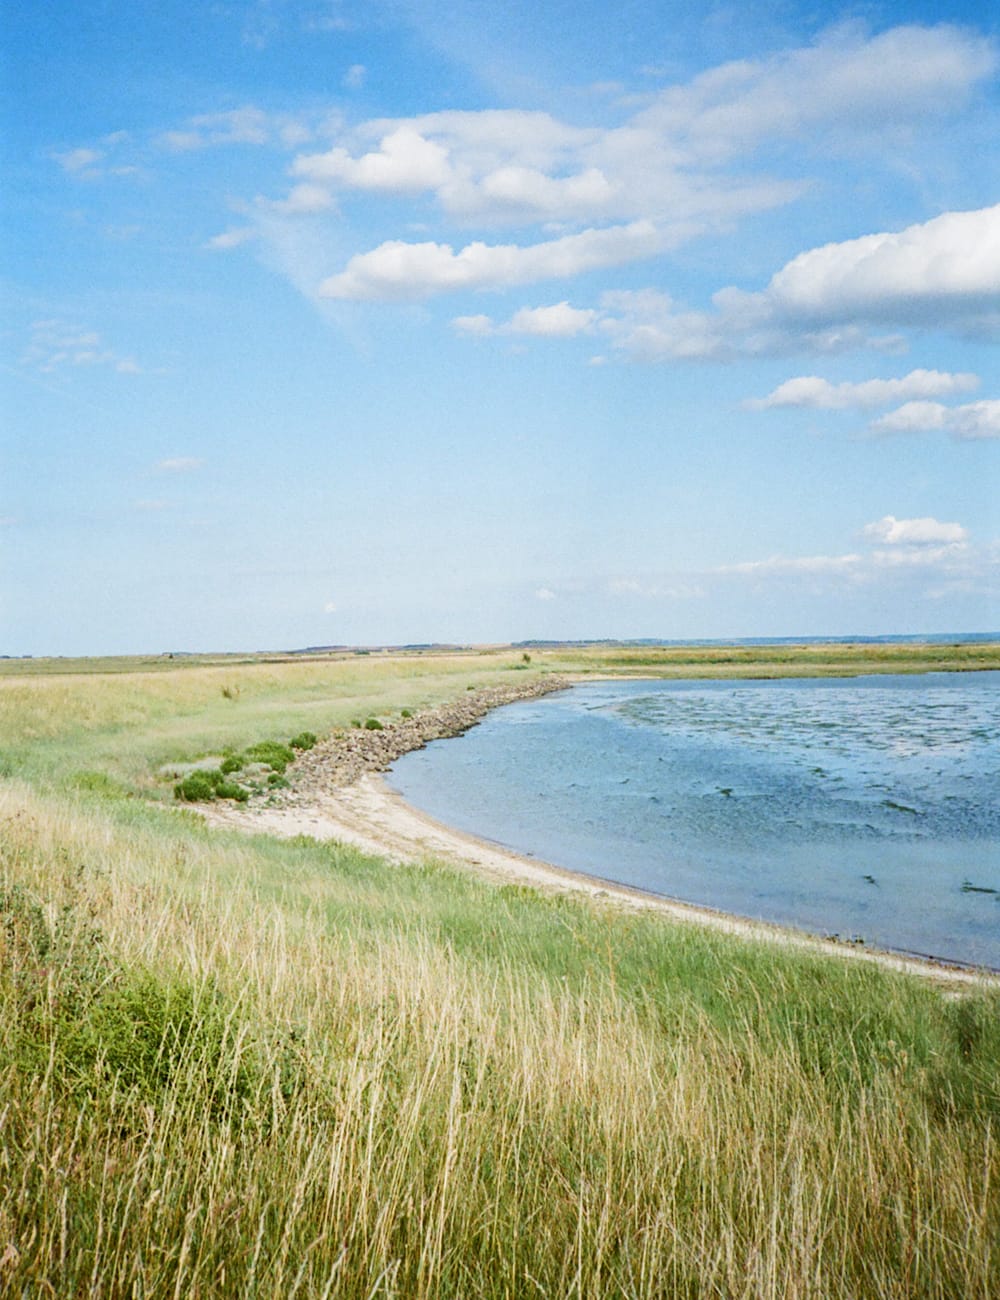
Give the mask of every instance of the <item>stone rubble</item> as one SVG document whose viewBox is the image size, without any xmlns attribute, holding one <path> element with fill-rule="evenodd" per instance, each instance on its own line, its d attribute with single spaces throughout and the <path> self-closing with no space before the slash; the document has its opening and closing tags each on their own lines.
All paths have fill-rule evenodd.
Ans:
<svg viewBox="0 0 1000 1300">
<path fill-rule="evenodd" d="M 268 804 L 295 804 L 309 798 L 312 791 L 349 786 L 364 774 L 385 771 L 398 758 L 435 740 L 460 735 L 474 726 L 492 709 L 509 703 L 536 698 L 565 689 L 571 684 L 569 679 L 555 675 L 533 680 L 479 688 L 467 692 L 464 697 L 441 706 L 414 713 L 411 717 L 380 718 L 382 730 L 355 727 L 339 730 L 310 750 L 301 753 L 285 773 L 291 788 L 268 791 Z"/>
</svg>

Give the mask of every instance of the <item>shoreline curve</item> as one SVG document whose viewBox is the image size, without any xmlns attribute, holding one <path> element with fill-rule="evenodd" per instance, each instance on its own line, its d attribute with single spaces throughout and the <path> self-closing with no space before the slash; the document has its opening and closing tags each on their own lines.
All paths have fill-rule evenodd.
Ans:
<svg viewBox="0 0 1000 1300">
<path fill-rule="evenodd" d="M 1000 973 L 959 966 L 933 958 L 838 942 L 801 930 L 672 899 L 531 857 L 441 823 L 406 801 L 382 776 L 395 759 L 434 740 L 463 734 L 496 707 L 566 689 L 575 679 L 562 676 L 481 689 L 467 698 L 383 724 L 381 730 L 343 729 L 301 756 L 289 772 L 293 785 L 278 796 L 237 806 L 208 805 L 199 809 L 209 825 L 288 838 L 299 836 L 343 843 L 399 864 L 440 863 L 470 871 L 498 883 L 529 885 L 546 891 L 582 893 L 599 902 L 635 910 L 648 911 L 738 937 L 779 944 L 826 956 L 870 963 L 954 985 L 1000 985 Z"/>
</svg>

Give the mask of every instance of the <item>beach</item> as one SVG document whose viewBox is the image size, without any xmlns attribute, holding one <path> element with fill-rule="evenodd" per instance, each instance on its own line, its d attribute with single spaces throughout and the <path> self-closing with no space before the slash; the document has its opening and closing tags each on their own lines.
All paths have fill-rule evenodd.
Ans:
<svg viewBox="0 0 1000 1300">
<path fill-rule="evenodd" d="M 582 893 L 609 905 L 630 909 L 651 910 L 677 920 L 749 939 L 805 949 L 854 961 L 874 962 L 894 969 L 957 984 L 996 982 L 1000 979 L 949 964 L 858 945 L 651 894 L 600 877 L 576 872 L 466 833 L 437 820 L 406 802 L 382 776 L 396 758 L 431 741 L 458 735 L 475 725 L 493 708 L 569 688 L 574 678 L 559 675 L 518 685 L 485 688 L 449 704 L 383 723 L 379 729 L 353 728 L 339 731 L 302 755 L 288 772 L 290 786 L 241 805 L 217 803 L 201 809 L 209 824 L 288 838 L 299 836 L 343 843 L 397 863 L 437 862 L 472 871 L 499 883 L 524 885 L 548 891 Z"/>
</svg>

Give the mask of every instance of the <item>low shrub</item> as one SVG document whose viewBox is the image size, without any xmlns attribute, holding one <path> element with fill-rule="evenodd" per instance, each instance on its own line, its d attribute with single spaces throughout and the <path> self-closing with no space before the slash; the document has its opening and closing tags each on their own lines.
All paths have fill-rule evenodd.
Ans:
<svg viewBox="0 0 1000 1300">
<path fill-rule="evenodd" d="M 364 722 L 364 728 L 370 731 L 384 730 L 382 722 L 378 718 L 370 717 Z"/>
<path fill-rule="evenodd" d="M 318 738 L 315 733 L 308 731 L 304 731 L 290 739 L 289 745 L 293 750 L 303 751 L 311 749 L 317 744 Z"/>
<path fill-rule="evenodd" d="M 289 746 L 277 741 L 261 741 L 245 750 L 245 757 L 253 762 L 263 763 L 279 774 L 284 774 L 288 765 L 294 761 L 295 751 Z"/>
<path fill-rule="evenodd" d="M 216 787 L 209 772 L 200 769 L 191 773 L 175 785 L 174 790 L 175 798 L 189 802 L 206 802 L 215 798 L 215 791 Z"/>
<path fill-rule="evenodd" d="M 413 711 L 407 708 L 403 708 L 401 711 L 401 717 L 407 719 L 413 717 Z"/>
<path fill-rule="evenodd" d="M 242 760 L 235 755 L 230 754 L 225 757 L 220 765 L 219 771 L 224 775 L 230 775 L 241 770 L 243 765 Z"/>
<path fill-rule="evenodd" d="M 188 802 L 207 802 L 217 798 L 230 799 L 240 802 L 247 802 L 250 793 L 243 787 L 235 782 L 227 781 L 222 769 L 197 769 L 175 785 L 174 792 L 176 798 Z"/>
</svg>

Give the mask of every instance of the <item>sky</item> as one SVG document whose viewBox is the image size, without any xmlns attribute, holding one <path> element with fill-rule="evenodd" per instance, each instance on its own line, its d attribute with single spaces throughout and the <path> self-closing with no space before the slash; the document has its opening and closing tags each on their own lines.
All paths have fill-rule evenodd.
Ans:
<svg viewBox="0 0 1000 1300">
<path fill-rule="evenodd" d="M 3 0 L 0 81 L 0 654 L 67 655 L 542 639 L 834 636 L 995 631 L 1000 619 L 1000 10 L 980 3 L 831 3 L 530 0 L 155 0 Z"/>
</svg>

